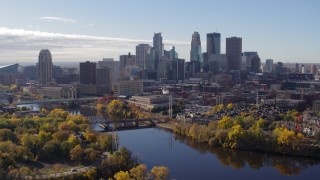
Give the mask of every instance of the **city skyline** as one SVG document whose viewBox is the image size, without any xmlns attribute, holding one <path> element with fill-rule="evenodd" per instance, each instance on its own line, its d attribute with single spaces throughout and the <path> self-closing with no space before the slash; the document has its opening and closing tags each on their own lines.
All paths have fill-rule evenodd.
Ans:
<svg viewBox="0 0 320 180">
<path fill-rule="evenodd" d="M 193 2 L 177 1 L 173 2 L 169 1 L 149 3 L 143 0 L 138 3 L 129 1 L 82 2 L 72 1 L 39 2 L 35 3 L 15 0 L 0 2 L 0 64 L 4 64 L 9 61 L 22 62 L 36 62 L 39 49 L 50 49 L 54 62 L 73 61 L 100 61 L 103 57 L 118 60 L 120 55 L 130 54 L 135 54 L 135 47 L 139 44 L 148 44 L 152 47 L 152 37 L 155 32 L 161 32 L 164 44 L 164 49 L 169 50 L 171 46 L 175 46 L 180 58 L 190 61 L 190 44 L 193 31 L 200 32 L 202 50 L 206 50 L 206 34 L 216 32 L 221 33 L 221 53 L 225 53 L 226 38 L 235 36 L 243 38 L 243 51 L 258 51 L 262 63 L 267 59 L 274 59 L 274 61 L 305 63 L 319 63 L 320 55 L 317 50 L 320 45 L 320 37 L 317 33 L 320 27 L 316 22 L 320 14 L 317 10 L 320 2 L 312 0 L 306 2 L 285 0 L 280 2 L 276 1 L 261 1 L 257 2 L 249 0 L 243 2 L 223 1 L 209 1 Z M 153 13 L 154 9 L 164 10 L 169 13 Z M 232 7 L 232 13 L 226 10 Z M 166 6 L 166 2 L 170 3 L 170 7 Z"/>
</svg>

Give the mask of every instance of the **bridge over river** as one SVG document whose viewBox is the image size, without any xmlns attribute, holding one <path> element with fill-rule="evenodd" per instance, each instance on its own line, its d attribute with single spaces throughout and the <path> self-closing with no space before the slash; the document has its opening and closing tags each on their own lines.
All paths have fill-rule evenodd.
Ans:
<svg viewBox="0 0 320 180">
<path fill-rule="evenodd" d="M 88 120 L 89 118 L 90 123 L 99 123 L 99 126 L 107 131 L 119 130 L 138 129 L 152 127 L 159 123 L 163 123 L 166 121 L 157 118 L 153 118 L 135 119 L 126 119 L 112 120 L 108 120 L 101 116 L 87 116 Z"/>
</svg>

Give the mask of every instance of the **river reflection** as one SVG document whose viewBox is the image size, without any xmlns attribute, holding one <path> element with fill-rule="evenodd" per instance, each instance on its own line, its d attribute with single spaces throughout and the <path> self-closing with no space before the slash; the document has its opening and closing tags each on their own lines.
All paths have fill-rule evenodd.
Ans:
<svg viewBox="0 0 320 180">
<path fill-rule="evenodd" d="M 254 152 L 248 151 L 244 151 L 229 149 L 218 147 L 211 147 L 206 144 L 200 143 L 193 141 L 188 138 L 180 136 L 174 135 L 174 139 L 187 145 L 197 151 L 201 154 L 204 154 L 209 152 L 215 155 L 222 165 L 231 167 L 238 170 L 247 166 L 256 170 L 258 170 L 265 166 L 271 166 L 277 169 L 281 174 L 288 175 L 293 175 L 300 174 L 303 170 L 309 168 L 307 167 L 313 166 L 320 165 L 320 161 L 309 158 L 296 157 L 290 156 L 284 156 L 267 153 Z"/>
<path fill-rule="evenodd" d="M 168 166 L 171 172 L 171 177 L 175 179 L 243 179 L 241 178 L 258 179 L 318 179 L 320 174 L 320 161 L 307 158 L 294 157 L 254 152 L 234 150 L 217 147 L 210 147 L 205 144 L 197 143 L 187 138 L 174 135 L 170 132 L 154 128 L 149 129 L 144 129 L 119 132 L 120 146 L 124 146 L 131 150 L 141 163 L 147 164 L 149 168 L 156 165 L 163 165 Z"/>
</svg>

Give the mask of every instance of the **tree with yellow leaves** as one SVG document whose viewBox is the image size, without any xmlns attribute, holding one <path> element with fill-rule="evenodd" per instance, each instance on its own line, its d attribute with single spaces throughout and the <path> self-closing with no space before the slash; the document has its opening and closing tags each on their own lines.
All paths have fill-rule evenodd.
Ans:
<svg viewBox="0 0 320 180">
<path fill-rule="evenodd" d="M 300 142 L 303 138 L 304 137 L 303 134 L 299 133 L 296 134 L 294 131 L 289 130 L 286 128 L 280 127 L 282 128 L 276 128 L 273 132 L 273 133 L 276 137 L 277 144 L 282 145 L 292 145 L 293 147 Z"/>
<path fill-rule="evenodd" d="M 151 178 L 157 180 L 166 180 L 169 176 L 169 169 L 167 167 L 163 166 L 156 166 L 152 168 L 151 173 Z"/>
<path fill-rule="evenodd" d="M 235 122 L 231 117 L 227 116 L 223 116 L 223 117 L 222 119 L 218 121 L 218 128 L 221 129 L 229 129 L 236 124 L 235 123 Z"/>
<path fill-rule="evenodd" d="M 121 171 L 117 172 L 114 176 L 115 179 L 118 180 L 133 180 L 130 176 L 128 171 Z"/>
</svg>

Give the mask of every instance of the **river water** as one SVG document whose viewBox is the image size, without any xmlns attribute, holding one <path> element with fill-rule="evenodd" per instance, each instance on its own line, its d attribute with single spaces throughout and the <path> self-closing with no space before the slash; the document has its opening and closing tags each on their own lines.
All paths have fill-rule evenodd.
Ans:
<svg viewBox="0 0 320 180">
<path fill-rule="evenodd" d="M 192 180 L 230 179 L 266 179 L 270 180 L 285 179 L 320 179 L 320 162 L 312 159 L 283 156 L 252 152 L 226 149 L 217 147 L 209 147 L 204 144 L 196 143 L 185 138 L 176 136 L 170 132 L 156 128 L 143 129 L 118 132 L 120 145 L 129 149 L 137 159 L 141 163 L 147 164 L 148 168 L 163 165 L 169 168 L 172 179 Z"/>
<path fill-rule="evenodd" d="M 193 142 L 184 137 L 179 137 L 168 131 L 157 128 L 150 128 L 148 129 L 143 129 L 123 131 L 118 132 L 120 148 L 122 146 L 130 150 L 139 163 L 145 163 L 150 170 L 154 166 L 167 166 L 170 171 L 170 175 L 171 179 L 186 180 L 201 180 L 224 179 L 269 179 L 267 180 L 304 179 L 309 180 L 316 179 L 320 179 L 320 161 L 309 158 L 303 158 L 288 156 L 282 156 L 278 155 L 228 149 L 217 147 L 209 147 L 208 145 Z M 95 115 L 95 110 L 88 108 L 67 109 L 71 114 Z M 100 130 L 96 124 L 93 129 Z M 32 106 L 38 108 L 35 104 Z"/>
</svg>

